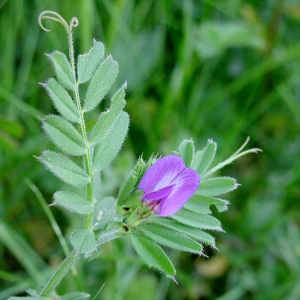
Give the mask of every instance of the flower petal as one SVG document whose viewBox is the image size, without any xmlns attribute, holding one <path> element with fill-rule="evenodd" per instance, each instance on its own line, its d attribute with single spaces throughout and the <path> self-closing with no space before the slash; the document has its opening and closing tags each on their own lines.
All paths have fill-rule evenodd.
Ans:
<svg viewBox="0 0 300 300">
<path fill-rule="evenodd" d="M 148 194 L 160 190 L 173 184 L 173 180 L 185 169 L 185 165 L 183 161 L 179 156 L 175 155 L 170 155 L 160 159 L 150 167 L 144 175 L 139 184 L 138 189 L 143 190 L 145 194 Z"/>
<path fill-rule="evenodd" d="M 160 200 L 167 197 L 167 196 L 171 194 L 174 188 L 174 185 L 173 185 L 166 187 L 154 192 L 149 193 L 144 195 L 142 199 L 142 201 L 153 200 Z"/>
<path fill-rule="evenodd" d="M 159 210 L 156 213 L 162 216 L 169 216 L 174 214 L 181 209 L 184 205 L 193 195 L 196 191 L 200 183 L 200 178 L 197 172 L 191 169 L 187 168 L 182 172 L 174 179 L 173 183 L 175 186 L 172 192 L 165 198 L 161 201 Z"/>
</svg>

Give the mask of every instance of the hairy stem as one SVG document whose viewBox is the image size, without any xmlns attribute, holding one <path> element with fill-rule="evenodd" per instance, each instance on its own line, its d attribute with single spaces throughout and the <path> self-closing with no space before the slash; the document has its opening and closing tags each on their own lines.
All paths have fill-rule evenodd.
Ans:
<svg viewBox="0 0 300 300">
<path fill-rule="evenodd" d="M 52 291 L 54 291 L 58 285 L 61 281 L 75 264 L 79 260 L 80 256 L 78 255 L 73 251 L 65 258 L 65 259 L 61 264 L 41 291 L 40 296 L 44 296 L 45 297 L 51 295 Z"/>
<path fill-rule="evenodd" d="M 112 228 L 106 231 L 101 233 L 100 235 L 96 236 L 97 244 L 98 247 L 106 243 L 118 238 L 122 236 L 120 229 L 118 228 Z"/>
<path fill-rule="evenodd" d="M 80 259 L 80 255 L 73 250 L 73 251 L 68 254 L 65 259 L 60 265 L 40 292 L 40 296 L 45 297 L 50 296 L 51 294 L 56 288 L 63 279 L 74 266 L 78 261 Z M 118 238 L 121 237 L 120 229 L 116 228 L 112 228 L 102 233 L 97 237 L 97 245 L 99 246 Z"/>
<path fill-rule="evenodd" d="M 87 199 L 89 202 L 93 202 L 93 185 L 94 177 L 91 158 L 91 154 L 90 147 L 87 135 L 86 127 L 83 112 L 81 105 L 80 97 L 79 92 L 79 82 L 76 81 L 74 94 L 77 107 L 80 117 L 80 130 L 83 137 L 85 141 L 86 148 L 86 152 L 84 156 L 84 163 L 86 172 L 90 176 L 91 180 L 87 186 Z M 69 57 L 74 77 L 76 79 L 76 72 L 74 56 L 73 36 L 72 33 L 72 20 L 71 22 L 70 28 L 68 36 L 69 48 Z M 85 227 L 89 229 L 92 225 L 92 214 L 86 215 Z"/>
</svg>

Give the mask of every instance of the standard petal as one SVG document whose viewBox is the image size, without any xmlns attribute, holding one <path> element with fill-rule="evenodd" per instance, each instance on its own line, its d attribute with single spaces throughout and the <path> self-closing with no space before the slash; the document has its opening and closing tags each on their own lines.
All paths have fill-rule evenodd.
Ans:
<svg viewBox="0 0 300 300">
<path fill-rule="evenodd" d="M 200 178 L 197 172 L 191 169 L 187 168 L 182 172 L 174 179 L 173 183 L 175 186 L 171 194 L 169 194 L 166 198 L 162 199 L 160 204 L 160 208 L 156 213 L 162 216 L 169 216 L 174 214 L 181 209 L 184 205 L 193 195 L 196 191 L 200 183 Z"/>
<path fill-rule="evenodd" d="M 160 190 L 165 187 L 167 187 L 173 184 L 173 180 L 185 169 L 185 165 L 183 161 L 179 156 L 175 155 L 170 155 L 160 159 L 151 166 L 147 171 L 141 180 L 139 184 L 138 189 L 143 190 L 147 194 Z"/>
<path fill-rule="evenodd" d="M 171 194 L 175 186 L 176 185 L 173 185 L 166 187 L 154 192 L 148 193 L 150 194 L 144 194 L 142 201 L 155 200 L 160 200 L 164 198 L 165 198 Z"/>
</svg>

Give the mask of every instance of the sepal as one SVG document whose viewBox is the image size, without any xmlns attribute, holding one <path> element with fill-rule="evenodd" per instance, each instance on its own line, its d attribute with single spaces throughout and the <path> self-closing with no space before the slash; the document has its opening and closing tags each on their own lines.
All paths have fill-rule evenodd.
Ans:
<svg viewBox="0 0 300 300">
<path fill-rule="evenodd" d="M 139 182 L 147 170 L 151 165 L 155 162 L 156 158 L 155 156 L 151 156 L 147 162 L 146 162 L 140 157 L 137 161 L 132 172 L 131 172 L 122 186 L 119 192 L 117 203 L 118 207 L 124 206 L 129 207 L 130 202 L 127 202 L 128 199 L 136 189 L 138 185 Z M 132 200 L 131 198 L 130 203 Z"/>
</svg>

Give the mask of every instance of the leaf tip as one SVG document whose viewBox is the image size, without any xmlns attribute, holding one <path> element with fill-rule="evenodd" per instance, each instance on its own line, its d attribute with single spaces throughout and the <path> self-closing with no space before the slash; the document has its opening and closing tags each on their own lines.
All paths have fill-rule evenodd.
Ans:
<svg viewBox="0 0 300 300">
<path fill-rule="evenodd" d="M 241 184 L 237 182 L 235 182 L 235 184 L 234 188 L 236 189 L 242 185 L 243 184 Z"/>
<path fill-rule="evenodd" d="M 43 117 L 37 116 L 38 120 L 43 124 L 45 120 L 45 118 Z"/>
<path fill-rule="evenodd" d="M 255 148 L 251 149 L 253 154 L 254 152 L 256 154 L 260 152 L 263 152 L 263 150 L 259 148 Z"/>
<path fill-rule="evenodd" d="M 52 53 L 45 53 L 45 56 L 50 60 L 52 60 Z"/>
<path fill-rule="evenodd" d="M 33 155 L 33 156 L 37 161 L 41 162 L 42 160 L 42 158 L 38 156 Z"/>
<path fill-rule="evenodd" d="M 170 279 L 177 285 L 179 285 L 175 277 L 176 271 L 173 276 L 169 275 L 165 276 Z"/>
<path fill-rule="evenodd" d="M 41 82 L 37 83 L 44 88 L 48 87 L 47 86 L 47 83 L 45 82 L 46 83 Z"/>
</svg>

